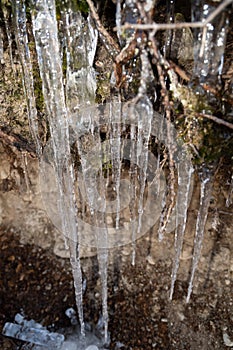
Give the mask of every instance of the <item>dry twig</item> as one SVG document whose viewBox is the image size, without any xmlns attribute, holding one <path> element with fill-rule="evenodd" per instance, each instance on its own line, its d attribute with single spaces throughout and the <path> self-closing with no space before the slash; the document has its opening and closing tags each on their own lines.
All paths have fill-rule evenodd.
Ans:
<svg viewBox="0 0 233 350">
<path fill-rule="evenodd" d="M 216 16 L 223 11 L 223 9 L 232 3 L 233 3 L 233 0 L 225 0 L 203 21 L 192 22 L 170 23 L 162 23 L 140 24 L 136 24 L 126 23 L 119 28 L 124 29 L 132 29 L 147 30 L 151 30 L 155 31 L 171 29 L 193 28 L 202 28 L 206 27 L 209 23 L 211 23 Z"/>
<path fill-rule="evenodd" d="M 233 129 L 233 124 L 217 117 L 212 115 L 202 113 L 198 113 L 199 116 L 209 119 L 217 123 L 225 126 L 231 129 Z"/>
</svg>

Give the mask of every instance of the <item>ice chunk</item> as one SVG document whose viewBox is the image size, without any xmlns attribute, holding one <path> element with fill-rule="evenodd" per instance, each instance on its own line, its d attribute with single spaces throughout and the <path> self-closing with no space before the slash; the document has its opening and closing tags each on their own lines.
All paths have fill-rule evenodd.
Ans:
<svg viewBox="0 0 233 350">
<path fill-rule="evenodd" d="M 6 336 L 10 337 L 35 344 L 43 346 L 45 346 L 48 348 L 61 346 L 64 340 L 64 336 L 62 334 L 50 332 L 48 330 L 44 329 L 34 328 L 30 328 L 26 326 L 7 322 L 4 326 L 2 334 Z"/>
<path fill-rule="evenodd" d="M 46 330 L 46 328 L 42 326 L 42 325 L 38 323 L 33 320 L 31 320 L 27 321 L 24 317 L 24 316 L 18 313 L 15 316 L 15 322 L 27 328 L 43 329 Z"/>
<path fill-rule="evenodd" d="M 227 333 L 223 333 L 223 339 L 225 346 L 229 347 L 233 347 L 233 340 L 232 342 L 228 334 Z"/>
<path fill-rule="evenodd" d="M 62 346 L 61 349 L 62 350 L 77 350 L 77 342 L 71 341 L 65 341 Z"/>
<path fill-rule="evenodd" d="M 77 325 L 78 322 L 77 319 L 76 313 L 74 309 L 72 308 L 68 308 L 65 312 L 66 316 L 69 318 L 72 325 Z"/>
</svg>

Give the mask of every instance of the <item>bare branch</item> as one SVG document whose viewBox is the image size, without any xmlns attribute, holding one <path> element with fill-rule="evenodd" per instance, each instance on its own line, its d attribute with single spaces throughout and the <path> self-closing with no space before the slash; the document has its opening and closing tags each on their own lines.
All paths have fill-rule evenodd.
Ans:
<svg viewBox="0 0 233 350">
<path fill-rule="evenodd" d="M 224 1 L 209 15 L 204 22 L 205 24 L 206 25 L 211 22 L 212 22 L 212 21 L 218 14 L 222 12 L 224 8 L 228 6 L 229 4 L 233 3 L 233 0 L 226 0 Z"/>
<path fill-rule="evenodd" d="M 233 129 L 233 124 L 226 121 L 215 116 L 207 114 L 202 113 L 198 113 L 199 116 L 207 118 L 217 123 L 225 126 L 231 129 Z"/>
<path fill-rule="evenodd" d="M 125 24 L 121 26 L 121 29 L 129 29 L 148 30 L 154 30 L 155 32 L 161 30 L 172 29 L 191 28 L 198 28 L 203 27 L 205 26 L 204 22 L 195 22 L 167 23 L 162 23 L 142 24 L 134 24 L 128 23 L 126 22 Z M 115 27 L 114 30 L 116 29 Z"/>
<path fill-rule="evenodd" d="M 203 21 L 192 22 L 174 23 L 165 23 L 157 24 L 159 23 L 145 24 L 136 24 L 126 23 L 122 26 L 119 28 L 124 29 L 131 29 L 148 30 L 152 30 L 156 31 L 163 30 L 171 29 L 192 28 L 203 28 L 207 26 L 222 10 L 230 4 L 233 3 L 233 0 L 225 0 Z M 116 29 L 115 27 L 114 30 Z"/>
</svg>

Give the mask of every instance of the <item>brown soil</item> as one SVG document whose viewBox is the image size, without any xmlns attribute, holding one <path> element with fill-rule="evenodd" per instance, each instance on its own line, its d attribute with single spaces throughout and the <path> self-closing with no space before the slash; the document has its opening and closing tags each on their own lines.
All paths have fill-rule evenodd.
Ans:
<svg viewBox="0 0 233 350">
<path fill-rule="evenodd" d="M 228 335 L 229 341 L 233 342 L 233 299 L 232 294 L 233 286 L 232 275 L 233 271 L 232 240 L 232 207 L 225 208 L 224 188 L 229 191 L 229 186 L 219 186 L 219 182 L 215 184 L 206 227 L 201 259 L 196 274 L 193 292 L 190 303 L 186 304 L 185 299 L 187 292 L 195 221 L 198 205 L 199 187 L 195 185 L 195 189 L 189 212 L 189 218 L 183 252 L 173 300 L 169 301 L 170 276 L 172 264 L 173 234 L 168 234 L 162 243 L 157 242 L 156 227 L 142 239 L 138 241 L 136 255 L 136 267 L 131 266 L 131 247 L 110 251 L 109 278 L 109 329 L 111 336 L 111 349 L 116 349 L 117 342 L 124 343 L 123 349 L 133 350 L 146 349 L 189 349 L 198 350 L 228 349 L 230 343 L 224 342 L 223 335 Z M 65 315 L 65 310 L 69 307 L 75 307 L 72 275 L 68 260 L 56 257 L 51 251 L 27 244 L 22 245 L 16 234 L 5 227 L 0 232 L 1 267 L 0 284 L 0 330 L 6 321 L 13 321 L 16 312 L 24 312 L 26 319 L 33 319 L 54 330 L 69 326 L 69 321 Z M 87 277 L 87 289 L 84 299 L 85 319 L 92 324 L 97 324 L 101 308 L 101 294 L 97 259 L 95 257 L 83 259 L 82 264 L 84 272 Z M 0 348 L 4 350 L 11 349 L 20 349 L 21 342 L 0 337 Z M 217 226 L 212 225 L 215 219 L 218 212 Z"/>
</svg>

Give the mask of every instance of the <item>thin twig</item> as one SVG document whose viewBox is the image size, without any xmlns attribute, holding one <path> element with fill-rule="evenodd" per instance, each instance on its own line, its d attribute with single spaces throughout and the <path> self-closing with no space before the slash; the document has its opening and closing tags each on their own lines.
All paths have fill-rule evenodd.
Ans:
<svg viewBox="0 0 233 350">
<path fill-rule="evenodd" d="M 182 79 L 186 81 L 190 81 L 190 77 L 187 72 L 186 72 L 180 67 L 172 61 L 170 59 L 168 63 L 167 61 L 167 65 L 169 68 L 167 69 L 173 69 L 175 73 L 177 73 L 180 77 Z"/>
<path fill-rule="evenodd" d="M 231 129 L 233 129 L 233 124 L 217 117 L 212 115 L 202 113 L 198 113 L 199 116 L 207 118 L 217 123 L 225 126 Z"/>
<path fill-rule="evenodd" d="M 233 0 L 226 0 L 224 1 L 209 15 L 204 22 L 205 24 L 206 25 L 211 22 L 212 22 L 212 21 L 218 14 L 222 12 L 222 10 L 230 4 L 233 3 Z"/>
<path fill-rule="evenodd" d="M 142 24 L 133 24 L 126 22 L 123 26 L 122 24 L 121 29 L 129 29 L 148 30 L 153 30 L 157 31 L 161 30 L 172 29 L 192 28 L 200 28 L 205 26 L 204 22 L 197 21 L 199 22 L 190 22 L 170 23 L 162 23 Z M 116 29 L 115 27 L 114 30 Z"/>
<path fill-rule="evenodd" d="M 86 0 L 90 9 L 91 14 L 96 24 L 97 29 L 101 36 L 103 37 L 102 40 L 104 44 L 109 51 L 110 55 L 114 58 L 120 52 L 120 48 L 116 42 L 111 36 L 108 32 L 104 27 L 101 22 L 98 14 L 92 1 L 93 0 Z"/>
<path fill-rule="evenodd" d="M 230 4 L 233 3 L 233 0 L 225 0 L 203 21 L 192 22 L 170 23 L 165 23 L 157 24 L 159 23 L 145 24 L 136 24 L 126 23 L 119 28 L 124 29 L 131 29 L 148 30 L 152 30 L 156 31 L 170 29 L 192 28 L 203 28 L 207 26 L 222 10 Z"/>
</svg>

